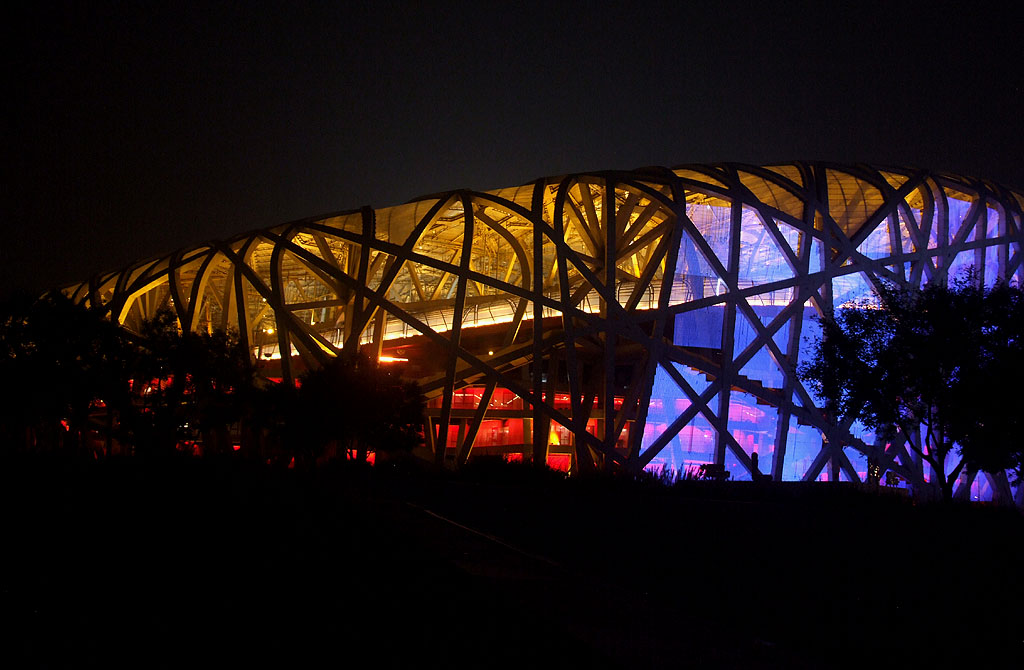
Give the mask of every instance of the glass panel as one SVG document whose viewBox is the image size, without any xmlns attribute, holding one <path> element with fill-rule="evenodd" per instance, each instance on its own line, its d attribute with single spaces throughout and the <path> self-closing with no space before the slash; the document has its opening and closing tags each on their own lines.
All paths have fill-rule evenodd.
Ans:
<svg viewBox="0 0 1024 670">
<path fill-rule="evenodd" d="M 859 478 L 862 482 L 867 480 L 867 455 L 857 449 L 850 447 L 844 447 L 842 450 L 851 463 Z M 843 472 L 845 480 L 849 480 Z"/>
<path fill-rule="evenodd" d="M 787 318 L 780 327 L 773 335 L 773 339 L 776 345 L 782 353 L 788 355 L 789 339 L 790 327 L 792 320 L 791 318 Z"/>
<path fill-rule="evenodd" d="M 872 285 L 867 278 L 864 273 L 853 273 L 839 277 L 832 279 L 833 304 L 835 308 L 851 306 L 860 300 L 869 299 L 874 296 Z"/>
<path fill-rule="evenodd" d="M 991 244 L 985 248 L 984 273 L 984 285 L 990 287 L 994 286 L 999 277 L 999 245 Z M 987 222 L 986 223 L 986 239 L 991 240 L 1000 237 L 1000 224 L 998 211 L 989 207 L 986 211 Z"/>
<path fill-rule="evenodd" d="M 681 429 L 649 463 L 648 469 L 670 468 L 674 470 L 697 467 L 701 464 L 714 462 L 716 432 L 702 413 L 698 413 L 688 424 Z M 689 406 L 690 401 L 682 393 L 663 369 L 659 367 L 655 381 L 655 388 L 662 392 L 660 407 L 655 405 L 653 392 L 651 409 L 642 441 L 642 451 L 647 449 L 665 430 L 670 423 Z M 709 403 L 709 408 L 715 408 L 717 401 L 717 394 Z M 659 383 L 658 376 L 668 381 Z"/>
<path fill-rule="evenodd" d="M 871 259 L 878 259 L 887 257 L 891 255 L 890 232 L 890 222 L 887 218 L 873 230 L 858 248 L 858 252 Z"/>
<path fill-rule="evenodd" d="M 971 202 L 950 197 L 947 199 L 949 240 L 956 240 L 960 232 L 969 210 Z"/>
<path fill-rule="evenodd" d="M 788 432 L 787 443 L 782 475 L 783 481 L 801 481 L 821 449 L 822 445 L 821 433 L 815 428 L 800 424 L 794 416 L 790 422 L 790 427 Z"/>
<path fill-rule="evenodd" d="M 747 286 L 768 283 L 792 277 L 795 275 L 786 256 L 779 248 L 773 236 L 754 209 L 743 207 L 740 223 L 740 249 L 738 278 L 740 288 Z"/>
<path fill-rule="evenodd" d="M 377 239 L 389 241 L 395 244 L 404 244 L 409 235 L 419 222 L 437 202 L 437 198 L 423 200 L 403 205 L 375 210 L 375 230 Z M 458 215 L 461 215 L 462 204 L 457 199 L 453 199 L 449 205 L 458 207 Z M 442 216 L 454 216 L 452 212 L 446 213 L 442 212 Z"/>
<path fill-rule="evenodd" d="M 799 169 L 793 165 L 772 165 L 765 168 L 783 176 L 800 186 L 803 184 Z"/>
<path fill-rule="evenodd" d="M 726 188 L 724 183 L 714 178 L 708 176 L 701 172 L 695 170 L 685 169 L 677 169 L 672 171 L 682 179 L 686 179 L 693 180 L 700 183 L 709 184 L 721 187 Z"/>
<path fill-rule="evenodd" d="M 822 271 L 827 261 L 825 249 L 823 242 L 817 238 L 813 238 L 809 261 L 809 272 L 814 273 Z"/>
<path fill-rule="evenodd" d="M 362 214 L 359 212 L 322 219 L 316 222 L 321 225 L 352 233 L 359 234 L 362 232 Z M 378 210 L 378 219 L 380 216 L 380 210 Z"/>
<path fill-rule="evenodd" d="M 947 273 L 948 280 L 965 277 L 969 270 L 975 266 L 975 253 L 973 249 L 967 251 L 963 251 L 956 255 L 949 267 Z"/>
<path fill-rule="evenodd" d="M 789 288 L 750 296 L 746 299 L 748 304 L 764 326 L 768 327 L 785 308 L 789 305 L 793 298 L 793 288 Z"/>
<path fill-rule="evenodd" d="M 731 224 L 731 206 L 722 206 L 706 204 L 696 204 L 688 203 L 686 209 L 686 215 L 693 222 L 723 266 L 729 270 L 729 244 Z"/>
<path fill-rule="evenodd" d="M 902 244 L 902 253 L 911 253 L 914 251 L 915 247 L 909 225 L 902 208 L 898 210 L 899 228 L 901 244 Z"/>
<path fill-rule="evenodd" d="M 718 349 L 722 349 L 722 333 L 725 308 L 721 305 L 710 306 L 677 314 L 674 331 L 674 344 L 679 346 Z"/>
<path fill-rule="evenodd" d="M 782 222 L 776 220 L 776 225 L 782 236 L 789 245 L 795 257 L 799 258 L 800 242 L 802 233 L 797 228 Z"/>
<path fill-rule="evenodd" d="M 757 381 L 766 388 L 778 390 L 783 388 L 785 376 L 771 355 L 767 347 L 761 347 L 739 372 L 741 376 Z"/>
<path fill-rule="evenodd" d="M 828 193 L 829 211 L 831 217 L 848 236 L 852 236 L 861 225 L 876 211 L 883 205 L 882 194 L 876 187 L 851 175 L 833 170 L 826 171 Z"/>
<path fill-rule="evenodd" d="M 736 315 L 734 333 L 734 355 L 739 355 L 755 338 L 757 334 L 753 325 L 741 311 L 737 310 Z"/>
<path fill-rule="evenodd" d="M 705 391 L 710 384 L 710 380 L 705 372 L 682 364 L 673 362 L 673 366 L 677 371 L 695 391 L 696 393 L 701 394 Z"/>
<path fill-rule="evenodd" d="M 676 272 L 673 281 L 670 304 L 679 304 L 699 299 L 707 296 L 718 295 L 726 292 L 726 287 L 724 282 L 712 268 L 700 250 L 687 232 L 683 231 L 677 259 Z"/>
<path fill-rule="evenodd" d="M 804 204 L 801 198 L 786 188 L 764 178 L 740 170 L 738 174 L 743 185 L 749 189 L 756 199 L 769 206 L 788 214 L 794 218 L 799 219 L 803 217 Z"/>
<path fill-rule="evenodd" d="M 970 500 L 978 502 L 989 502 L 993 499 L 994 491 L 990 477 L 985 472 L 979 472 L 972 483 L 970 491 Z"/>
<path fill-rule="evenodd" d="M 985 259 L 984 282 L 986 287 L 993 287 L 999 278 L 999 246 L 993 245 L 985 248 Z"/>
<path fill-rule="evenodd" d="M 908 178 L 907 176 L 890 172 L 882 171 L 881 174 L 889 183 L 894 189 L 898 190 L 906 182 Z"/>
<path fill-rule="evenodd" d="M 665 431 L 671 423 L 691 406 L 691 400 L 663 367 L 658 366 L 652 388 L 649 410 L 641 443 L 641 452 L 647 450 Z M 676 469 L 684 465 L 687 459 L 697 462 L 712 462 L 714 455 L 714 432 L 705 418 L 699 412 L 682 431 L 667 444 L 651 463 L 663 465 Z M 717 394 L 709 404 L 709 409 L 714 410 Z M 684 375 L 692 383 L 692 377 L 695 373 L 691 371 Z M 709 460 L 699 460 L 706 456 Z"/>
<path fill-rule="evenodd" d="M 776 408 L 760 402 L 755 396 L 746 393 L 733 390 L 730 397 L 729 420 L 729 431 L 750 458 L 754 453 L 758 453 L 758 466 L 761 474 L 770 474 L 774 450 L 774 444 L 778 414 Z M 751 480 L 751 474 L 736 458 L 730 448 L 726 453 L 726 469 L 733 473 L 731 479 L 744 480 Z"/>
</svg>

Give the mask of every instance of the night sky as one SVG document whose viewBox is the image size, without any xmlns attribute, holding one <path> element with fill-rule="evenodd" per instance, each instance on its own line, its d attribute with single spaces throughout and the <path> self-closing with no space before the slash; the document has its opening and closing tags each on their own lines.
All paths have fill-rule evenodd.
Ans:
<svg viewBox="0 0 1024 670">
<path fill-rule="evenodd" d="M 387 207 L 423 194 L 457 188 L 492 189 L 568 172 L 723 161 L 760 162 L 810 159 L 920 166 L 989 178 L 1024 188 L 1020 33 L 1008 15 L 945 12 L 938 7 L 900 10 L 886 5 L 824 10 L 815 2 L 772 7 L 724 3 L 668 3 L 519 3 L 501 10 L 423 3 L 218 3 L 202 11 L 187 3 L 88 3 L 17 9 L 5 18 L 3 239 L 0 243 L 1 291 L 37 291 L 184 246 L 300 218 L 367 205 Z"/>
</svg>

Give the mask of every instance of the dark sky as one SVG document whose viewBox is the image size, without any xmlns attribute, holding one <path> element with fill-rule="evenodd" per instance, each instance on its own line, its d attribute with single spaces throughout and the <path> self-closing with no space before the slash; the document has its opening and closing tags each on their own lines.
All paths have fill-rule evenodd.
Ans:
<svg viewBox="0 0 1024 670">
<path fill-rule="evenodd" d="M 563 3 L 519 3 L 503 10 L 423 3 L 212 3 L 117 3 L 87 2 L 17 10 L 6 19 L 3 145 L 5 156 L 0 257 L 1 290 L 39 290 L 176 248 L 304 217 L 366 205 L 389 206 L 422 194 L 463 187 L 490 189 L 566 172 L 720 161 L 760 162 L 809 159 L 915 165 L 976 175 L 1024 188 L 1020 34 L 1010 17 L 974 9 L 951 15 L 932 5 L 915 10 L 862 4 L 850 9 L 822 9 L 817 2 L 777 6 L 721 3 Z"/>
</svg>

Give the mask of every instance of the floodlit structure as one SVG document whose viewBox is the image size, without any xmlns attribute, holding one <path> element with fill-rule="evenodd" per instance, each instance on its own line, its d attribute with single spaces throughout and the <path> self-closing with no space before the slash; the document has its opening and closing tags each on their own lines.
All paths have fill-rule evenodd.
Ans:
<svg viewBox="0 0 1024 670">
<path fill-rule="evenodd" d="M 398 207 L 356 210 L 277 226 L 142 262 L 66 290 L 76 300 L 104 310 L 128 328 L 136 328 L 162 306 L 172 306 L 185 329 L 238 329 L 267 375 L 288 380 L 344 350 L 364 350 L 419 382 L 428 402 L 428 444 L 438 460 L 462 462 L 480 453 L 546 460 L 556 467 L 584 470 L 609 462 L 636 469 L 718 463 L 736 479 L 750 479 L 755 468 L 777 480 L 864 480 L 869 456 L 910 484 L 923 484 L 932 474 L 905 444 L 878 444 L 860 426 L 831 424 L 794 372 L 820 330 L 814 317 L 869 294 L 880 278 L 911 285 L 943 280 L 973 266 L 985 282 L 1024 280 L 1022 217 L 1024 196 L 989 182 L 913 169 L 807 163 L 761 166 L 726 164 L 569 175 L 488 192 L 456 191 L 424 197 Z M 958 495 L 987 498 L 1013 495 L 1005 476 L 962 476 Z"/>
</svg>

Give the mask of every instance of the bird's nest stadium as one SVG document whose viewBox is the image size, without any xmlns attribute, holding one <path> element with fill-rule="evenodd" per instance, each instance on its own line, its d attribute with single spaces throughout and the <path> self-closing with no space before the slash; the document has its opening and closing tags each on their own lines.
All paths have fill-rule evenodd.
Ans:
<svg viewBox="0 0 1024 670">
<path fill-rule="evenodd" d="M 761 472 L 776 480 L 865 481 L 869 458 L 914 487 L 934 475 L 906 444 L 879 444 L 859 425 L 834 425 L 794 372 L 821 329 L 814 317 L 868 295 L 881 279 L 911 285 L 947 280 L 971 266 L 988 285 L 1000 280 L 1024 282 L 1023 195 L 987 181 L 916 169 L 801 162 L 766 166 L 715 164 L 559 176 L 487 192 L 460 190 L 423 197 L 395 207 L 356 210 L 298 221 L 150 259 L 65 289 L 75 301 L 103 310 L 131 330 L 163 307 L 173 307 L 184 329 L 237 329 L 266 376 L 288 380 L 342 352 L 361 350 L 418 381 L 427 401 L 427 443 L 438 462 L 462 463 L 481 453 L 536 461 L 575 472 L 610 464 L 635 469 L 716 464 L 740 481 Z M 1003 474 L 963 474 L 956 496 L 1023 502 Z"/>
</svg>

